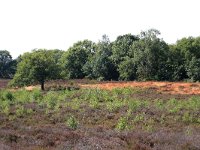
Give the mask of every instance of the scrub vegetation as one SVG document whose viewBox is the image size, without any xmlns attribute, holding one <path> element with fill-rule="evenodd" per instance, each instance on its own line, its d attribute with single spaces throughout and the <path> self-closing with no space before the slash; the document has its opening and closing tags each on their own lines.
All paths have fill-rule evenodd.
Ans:
<svg viewBox="0 0 200 150">
<path fill-rule="evenodd" d="M 10 89 L 1 89 L 0 94 L 0 144 L 6 148 L 31 149 L 92 149 L 167 149 L 200 149 L 199 139 L 200 129 L 200 96 L 182 95 L 171 95 L 159 92 L 149 88 L 133 88 L 129 87 L 123 88 L 113 88 L 112 90 L 93 88 L 80 88 L 75 81 L 67 81 L 68 85 L 64 87 L 58 86 L 55 89 L 55 84 L 47 84 L 48 90 L 42 91 L 37 88 L 30 91 L 23 89 L 12 90 Z M 72 89 L 72 82 L 73 82 L 73 87 L 77 87 Z"/>
</svg>

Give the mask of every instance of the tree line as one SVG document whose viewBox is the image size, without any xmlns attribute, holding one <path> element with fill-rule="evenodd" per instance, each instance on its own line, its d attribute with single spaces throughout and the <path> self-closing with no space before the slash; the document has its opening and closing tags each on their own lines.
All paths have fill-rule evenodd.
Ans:
<svg viewBox="0 0 200 150">
<path fill-rule="evenodd" d="M 151 80 L 162 81 L 184 81 L 182 80 L 196 81 L 200 81 L 200 37 L 193 37 L 183 38 L 179 40 L 174 44 L 168 45 L 163 39 L 159 38 L 160 32 L 155 29 L 149 29 L 151 30 L 143 31 L 138 35 L 127 34 L 118 36 L 115 41 L 111 42 L 105 34 L 99 42 L 95 43 L 89 40 L 78 41 L 66 51 L 55 49 L 57 50 L 36 49 L 31 52 L 24 53 L 24 54 L 17 58 L 18 59 L 13 61 L 8 51 L 0 51 L 0 78 L 13 77 L 11 84 L 17 86 L 22 86 L 34 83 L 40 83 L 43 90 L 44 88 L 44 84 L 46 80 L 59 79 L 80 79 L 85 78 L 101 80 L 123 80 L 128 81 L 132 80 L 143 81 Z"/>
</svg>

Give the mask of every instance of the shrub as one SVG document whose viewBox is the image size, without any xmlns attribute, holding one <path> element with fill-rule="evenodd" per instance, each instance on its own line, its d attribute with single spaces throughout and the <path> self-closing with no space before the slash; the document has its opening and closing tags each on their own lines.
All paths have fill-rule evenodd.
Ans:
<svg viewBox="0 0 200 150">
<path fill-rule="evenodd" d="M 72 129 L 77 129 L 78 125 L 78 123 L 75 117 L 73 116 L 69 117 L 69 119 L 67 121 L 68 128 L 69 127 Z"/>
<path fill-rule="evenodd" d="M 34 89 L 32 92 L 32 96 L 31 94 L 32 98 L 33 101 L 37 101 L 41 99 L 42 99 L 42 94 L 40 90 L 38 89 Z"/>
<path fill-rule="evenodd" d="M 23 106 L 19 106 L 16 110 L 16 115 L 19 117 L 23 117 L 24 116 L 26 112 L 24 107 Z"/>
<path fill-rule="evenodd" d="M 141 107 L 142 106 L 142 102 L 138 100 L 131 100 L 128 102 L 128 106 L 131 111 L 135 111 Z"/>
<path fill-rule="evenodd" d="M 56 98 L 57 100 L 57 94 L 54 92 L 49 92 L 45 95 L 44 100 L 46 103 L 48 109 L 54 109 L 57 103 Z"/>
<path fill-rule="evenodd" d="M 116 126 L 116 129 L 119 130 L 124 130 L 128 128 L 128 118 L 126 117 L 120 117 L 120 118 Z"/>
<path fill-rule="evenodd" d="M 13 94 L 9 91 L 7 91 L 6 93 L 5 91 L 4 97 L 6 100 L 13 101 L 14 99 L 14 98 Z"/>
<path fill-rule="evenodd" d="M 108 101 L 110 102 L 107 102 L 106 106 L 109 111 L 112 112 L 117 111 L 124 105 L 123 102 L 124 101 L 116 100 L 112 102 Z"/>
</svg>

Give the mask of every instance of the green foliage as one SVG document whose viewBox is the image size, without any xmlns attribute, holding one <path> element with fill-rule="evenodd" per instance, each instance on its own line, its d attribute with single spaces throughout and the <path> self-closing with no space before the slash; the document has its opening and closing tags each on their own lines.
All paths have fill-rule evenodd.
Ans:
<svg viewBox="0 0 200 150">
<path fill-rule="evenodd" d="M 192 57 L 200 58 L 200 51 L 199 53 L 200 45 L 200 39 L 199 37 L 195 38 L 193 37 L 190 37 L 186 38 L 182 38 L 182 39 L 177 41 L 177 48 L 180 49 L 181 53 L 183 54 L 186 61 L 190 60 L 189 61 L 193 58 Z"/>
<path fill-rule="evenodd" d="M 13 60 L 8 51 L 2 50 L 0 52 L 0 78 L 12 78 L 14 74 L 14 78 L 10 84 L 16 86 L 22 86 L 41 83 L 41 88 L 44 89 L 44 84 L 47 80 L 63 78 L 72 79 L 80 79 L 84 78 L 95 79 L 100 81 L 107 80 L 139 80 L 143 81 L 148 80 L 157 80 L 178 81 L 182 80 L 193 81 L 200 81 L 199 69 L 200 67 L 200 37 L 191 37 L 179 39 L 175 44 L 169 45 L 159 37 L 160 33 L 157 29 L 151 29 L 146 31 L 143 31 L 137 36 L 131 34 L 119 35 L 112 43 L 107 36 L 103 35 L 102 39 L 97 43 L 87 40 L 79 41 L 77 42 L 65 52 L 57 49 L 47 51 L 42 49 L 34 50 L 30 53 L 26 53 L 14 60 Z M 17 64 L 17 71 L 15 72 Z"/>
<path fill-rule="evenodd" d="M 23 117 L 23 116 L 25 113 L 25 108 L 23 106 L 19 106 L 16 110 L 16 115 L 19 117 Z"/>
<path fill-rule="evenodd" d="M 178 40 L 176 44 L 171 46 L 170 47 L 172 53 L 170 53 L 170 62 L 171 67 L 172 71 L 172 78 L 174 81 L 177 80 L 189 79 L 193 81 L 199 81 L 199 77 L 198 72 L 200 55 L 199 51 L 200 47 L 200 38 L 198 37 L 196 38 L 190 37 L 186 38 L 182 38 L 181 40 Z"/>
<path fill-rule="evenodd" d="M 48 92 L 44 97 L 44 100 L 46 104 L 48 109 L 51 110 L 58 109 L 59 105 L 59 101 L 57 100 L 58 98 L 58 96 L 56 92 L 50 92 L 52 91 Z"/>
<path fill-rule="evenodd" d="M 129 110 L 133 111 L 133 112 L 140 108 L 143 104 L 144 103 L 138 100 L 131 100 L 129 101 L 128 102 L 128 106 Z"/>
<path fill-rule="evenodd" d="M 111 59 L 112 52 L 111 45 L 111 44 L 107 36 L 105 34 L 102 39 L 97 45 L 96 52 L 94 56 L 87 62 L 83 68 L 84 72 L 85 72 L 87 77 L 94 78 L 101 81 L 102 80 L 107 80 L 116 79 L 118 75 L 117 74 L 116 68 Z"/>
<path fill-rule="evenodd" d="M 122 130 L 128 129 L 128 118 L 126 117 L 120 117 L 116 126 L 116 129 L 121 131 Z"/>
<path fill-rule="evenodd" d="M 183 54 L 179 48 L 178 49 L 177 45 L 169 45 L 170 50 L 169 51 L 169 57 L 166 63 L 168 72 L 165 74 L 168 76 L 168 80 L 175 81 L 184 80 L 182 79 L 188 78 L 187 75 L 185 64 L 185 58 Z"/>
<path fill-rule="evenodd" d="M 71 79 L 75 79 L 77 78 L 79 79 L 84 77 L 85 75 L 83 71 L 83 67 L 85 64 L 90 58 L 95 51 L 95 45 L 92 41 L 84 40 L 85 41 L 80 41 L 76 43 L 65 52 L 60 61 L 61 61 L 62 66 L 64 70 L 63 69 L 62 75 L 67 78 Z"/>
<path fill-rule="evenodd" d="M 118 36 L 117 38 L 112 44 L 112 54 L 111 58 L 119 73 L 119 79 L 122 80 L 131 80 L 135 79 L 135 68 L 134 63 L 129 56 L 131 45 L 136 41 L 140 39 L 136 36 L 129 34 L 124 34 L 126 35 Z"/>
<path fill-rule="evenodd" d="M 38 101 L 42 100 L 43 96 L 40 90 L 39 89 L 34 89 L 31 93 L 33 94 L 31 95 L 32 101 Z"/>
<path fill-rule="evenodd" d="M 162 110 L 165 106 L 165 103 L 161 100 L 156 100 L 155 103 L 155 107 Z"/>
<path fill-rule="evenodd" d="M 71 108 L 74 110 L 79 110 L 81 102 L 78 98 L 74 98 L 70 104 Z"/>
<path fill-rule="evenodd" d="M 195 81 L 200 81 L 200 57 L 198 60 L 196 57 L 192 57 L 192 59 L 193 60 L 189 61 L 187 68 L 187 74 L 190 79 L 190 80 Z"/>
<path fill-rule="evenodd" d="M 9 91 L 2 91 L 4 92 L 0 92 L 1 96 L 0 95 L 0 99 L 6 101 L 10 101 L 10 102 L 14 100 L 14 98 L 13 94 Z"/>
<path fill-rule="evenodd" d="M 70 128 L 75 130 L 76 128 L 77 130 L 78 124 L 78 123 L 75 117 L 74 116 L 70 116 L 66 123 L 67 123 L 68 127 L 70 127 Z"/>
<path fill-rule="evenodd" d="M 117 100 L 116 100 L 112 102 L 111 101 L 107 102 L 106 105 L 107 109 L 111 112 L 114 112 L 118 110 L 124 105 L 123 101 Z"/>
<path fill-rule="evenodd" d="M 133 121 L 134 123 L 143 122 L 145 118 L 145 114 L 143 113 L 139 114 L 137 114 L 134 119 Z"/>
<path fill-rule="evenodd" d="M 5 113 L 3 114 L 9 115 L 10 111 L 10 107 L 11 105 L 10 101 L 2 100 L 4 101 L 0 100 L 0 112 Z"/>
<path fill-rule="evenodd" d="M 92 98 L 89 103 L 90 107 L 95 108 L 93 109 L 98 109 L 100 106 L 99 101 L 96 99 L 92 100 Z"/>
<path fill-rule="evenodd" d="M 148 132 L 152 132 L 154 129 L 153 125 L 155 124 L 154 120 L 151 118 L 147 120 L 144 124 L 143 129 L 147 131 Z"/>
<path fill-rule="evenodd" d="M 159 31 L 152 29 L 145 32 L 142 32 L 140 36 L 141 38 L 140 40 L 133 43 L 131 50 L 131 54 L 137 67 L 137 79 L 142 80 L 165 80 L 165 74 L 167 71 L 165 64 L 166 61 L 168 57 L 168 55 L 167 55 L 169 50 L 168 45 L 162 40 L 157 37 L 160 34 Z"/>
<path fill-rule="evenodd" d="M 194 119 L 192 115 L 187 111 L 183 114 L 182 119 L 183 121 L 187 123 L 189 122 L 193 122 Z"/>
<path fill-rule="evenodd" d="M 16 108 L 16 112 L 15 112 L 17 117 L 24 117 L 29 114 L 32 114 L 33 112 L 33 110 L 31 109 L 27 109 L 23 107 L 25 106 L 19 106 Z"/>
<path fill-rule="evenodd" d="M 15 75 L 13 80 L 12 80 L 11 84 L 15 86 L 20 86 L 29 85 L 35 83 L 40 83 L 41 85 L 41 89 L 44 90 L 44 84 L 47 80 L 60 78 L 60 71 L 61 71 L 60 67 L 56 61 L 52 52 L 47 50 L 41 49 L 37 50 L 34 50 L 30 53 L 25 53 L 22 57 L 21 55 L 21 60 L 18 65 L 17 67 L 17 71 Z"/>
<path fill-rule="evenodd" d="M 10 54 L 7 50 L 0 50 L 0 78 L 12 78 L 15 73 L 16 69 L 16 64 L 17 64 L 16 60 L 13 60 Z"/>
<path fill-rule="evenodd" d="M 126 57 L 125 56 L 124 61 L 121 62 L 118 66 L 119 76 L 119 80 L 127 80 L 125 81 L 130 80 L 135 80 L 137 78 L 136 73 L 136 65 L 133 58 Z"/>
<path fill-rule="evenodd" d="M 184 107 L 189 110 L 191 110 L 198 111 L 200 107 L 200 97 L 196 96 L 197 97 L 191 97 L 189 100 L 185 101 L 182 103 L 183 107 Z"/>
<path fill-rule="evenodd" d="M 16 92 L 14 94 L 16 101 L 14 101 L 18 104 L 23 104 L 28 103 L 33 101 L 33 99 L 31 97 L 31 93 L 28 91 L 24 89 L 20 89 L 22 90 L 19 90 Z"/>
<path fill-rule="evenodd" d="M 112 46 L 112 50 L 113 56 L 112 54 L 112 59 L 116 65 L 118 65 L 123 61 L 125 57 L 127 57 L 130 52 L 131 45 L 135 42 L 133 41 L 136 41 L 140 39 L 136 36 L 129 34 L 124 34 L 126 35 L 118 36 L 117 39 L 113 42 Z"/>
</svg>

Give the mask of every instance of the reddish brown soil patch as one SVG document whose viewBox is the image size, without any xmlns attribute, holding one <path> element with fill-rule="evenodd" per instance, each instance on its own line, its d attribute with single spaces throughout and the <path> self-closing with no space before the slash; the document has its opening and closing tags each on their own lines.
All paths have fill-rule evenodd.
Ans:
<svg viewBox="0 0 200 150">
<path fill-rule="evenodd" d="M 110 82 L 98 84 L 80 84 L 81 87 L 86 88 L 97 88 L 106 89 L 110 90 L 114 88 L 132 87 L 147 88 L 151 88 L 155 89 L 160 92 L 164 93 L 177 94 L 200 94 L 200 83 L 193 83 L 175 82 L 157 82 L 149 81 L 147 82 Z"/>
<path fill-rule="evenodd" d="M 137 88 L 148 88 L 156 90 L 156 91 L 164 93 L 177 94 L 197 95 L 200 94 L 200 83 L 194 83 L 174 82 L 159 82 L 155 81 L 139 82 L 134 81 L 124 82 L 99 82 L 99 84 L 96 80 L 96 82 L 88 80 L 71 80 L 67 81 L 63 80 L 55 80 L 57 81 L 48 82 L 47 81 L 46 86 L 53 84 L 61 86 L 66 86 L 70 85 L 71 87 L 71 84 L 80 86 L 82 88 L 97 88 L 110 90 L 116 88 L 130 87 Z M 10 80 L 0 80 L 0 89 L 5 88 Z M 27 86 L 29 87 L 25 87 L 25 89 L 30 91 L 34 89 L 35 88 L 39 88 L 39 86 Z"/>
</svg>

